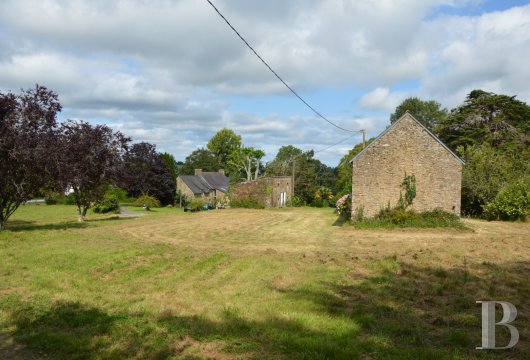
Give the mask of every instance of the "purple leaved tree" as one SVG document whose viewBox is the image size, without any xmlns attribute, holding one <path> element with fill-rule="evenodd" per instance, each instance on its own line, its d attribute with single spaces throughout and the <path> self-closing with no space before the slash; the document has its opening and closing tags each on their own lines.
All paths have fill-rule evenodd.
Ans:
<svg viewBox="0 0 530 360">
<path fill-rule="evenodd" d="M 88 210 L 95 202 L 102 199 L 107 185 L 116 183 L 121 168 L 122 158 L 126 151 L 130 139 L 119 132 L 115 132 L 110 128 L 104 125 L 92 125 L 86 122 L 70 120 L 62 124 L 60 134 L 60 146 L 62 150 L 60 155 L 59 176 L 61 186 L 65 189 L 72 189 L 77 207 L 79 221 L 84 221 Z"/>
<path fill-rule="evenodd" d="M 0 232 L 5 226 L 7 221 L 23 202 L 29 199 L 48 183 L 54 182 L 57 176 L 55 163 L 57 151 L 57 129 L 56 114 L 62 110 L 57 94 L 42 86 L 36 85 L 35 88 L 24 90 L 18 95 L 10 93 L 0 93 Z"/>
</svg>

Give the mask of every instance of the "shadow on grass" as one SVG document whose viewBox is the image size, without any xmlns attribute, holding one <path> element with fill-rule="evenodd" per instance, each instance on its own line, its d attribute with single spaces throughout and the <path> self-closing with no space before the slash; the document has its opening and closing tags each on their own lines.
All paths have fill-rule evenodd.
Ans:
<svg viewBox="0 0 530 360">
<path fill-rule="evenodd" d="M 8 222 L 6 229 L 13 232 L 27 231 L 48 230 L 58 230 L 79 229 L 88 227 L 90 224 L 94 224 L 112 222 L 124 221 L 133 219 L 133 217 L 120 217 L 118 215 L 110 217 L 104 218 L 88 219 L 82 222 L 76 221 L 66 221 L 53 223 L 41 224 L 36 224 L 32 221 L 21 221 L 19 220 L 11 222 Z"/>
<path fill-rule="evenodd" d="M 292 289 L 276 290 L 293 306 L 287 313 L 273 310 L 269 317 L 259 320 L 246 319 L 238 308 L 228 308 L 215 320 L 201 316 L 183 316 L 167 311 L 159 314 L 131 313 L 124 312 L 118 315 L 109 315 L 101 309 L 88 307 L 75 303 L 58 303 L 40 314 L 35 314 L 35 309 L 17 306 L 11 313 L 12 323 L 17 329 L 12 336 L 31 347 L 42 350 L 56 358 L 164 358 L 175 356 L 191 359 L 206 358 L 222 358 L 228 353 L 242 357 L 300 359 L 482 359 L 486 358 L 521 359 L 530 349 L 528 342 L 530 305 L 527 297 L 530 292 L 530 263 L 518 262 L 507 265 L 483 264 L 451 269 L 424 267 L 405 263 L 389 267 L 390 260 L 380 262 L 373 276 L 344 283 L 317 283 Z M 476 350 L 481 338 L 480 309 L 475 300 L 510 300 L 521 312 L 513 324 L 520 330 L 521 343 L 513 349 L 487 353 Z M 508 342 L 508 333 L 498 326 L 497 342 L 501 346 Z M 218 342 L 217 347 L 212 349 L 204 345 Z"/>
<path fill-rule="evenodd" d="M 333 226 L 338 226 L 340 227 L 346 225 L 344 224 L 348 225 L 350 223 L 350 219 L 347 213 L 341 213 L 343 214 L 339 215 L 332 225 Z"/>
</svg>

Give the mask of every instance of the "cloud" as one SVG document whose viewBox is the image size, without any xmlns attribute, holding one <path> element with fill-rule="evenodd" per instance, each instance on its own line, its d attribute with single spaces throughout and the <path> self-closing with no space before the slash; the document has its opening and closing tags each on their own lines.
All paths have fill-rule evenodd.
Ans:
<svg viewBox="0 0 530 360">
<path fill-rule="evenodd" d="M 245 141 L 271 152 L 282 145 L 294 144 L 300 147 L 324 147 L 346 136 L 314 116 L 285 88 L 241 42 L 205 1 L 171 0 L 119 0 L 110 2 L 101 0 L 5 0 L 0 2 L 0 84 L 2 90 L 16 90 L 40 83 L 58 92 L 65 108 L 64 116 L 109 123 L 140 140 L 151 141 L 182 159 L 196 147 L 205 145 L 209 137 L 222 127 L 230 127 L 242 134 Z M 325 1 L 307 0 L 280 1 L 216 0 L 215 4 L 273 68 L 302 95 L 311 97 L 314 107 L 329 109 L 325 115 L 341 126 L 352 129 L 367 128 L 371 137 L 384 129 L 390 112 L 408 95 L 437 100 L 447 107 L 459 105 L 469 91 L 476 88 L 514 95 L 525 101 L 530 101 L 530 68 L 526 63 L 530 55 L 530 5 L 480 14 L 465 12 L 468 7 L 477 8 L 478 0 L 460 1 L 452 0 L 356 1 L 334 0 Z M 356 101 L 344 102 L 325 96 L 327 90 L 342 94 L 355 93 Z M 348 145 L 344 144 L 321 155 L 334 164 Z M 271 99 L 264 105 L 239 109 L 233 105 L 257 98 Z M 453 9 L 460 15 L 444 15 L 442 9 Z"/>
<path fill-rule="evenodd" d="M 388 112 L 393 112 L 397 106 L 401 101 L 405 99 L 406 95 L 399 92 L 391 93 L 389 87 L 379 87 L 361 97 L 359 101 L 359 105 L 363 108 L 371 110 L 382 110 Z"/>
</svg>

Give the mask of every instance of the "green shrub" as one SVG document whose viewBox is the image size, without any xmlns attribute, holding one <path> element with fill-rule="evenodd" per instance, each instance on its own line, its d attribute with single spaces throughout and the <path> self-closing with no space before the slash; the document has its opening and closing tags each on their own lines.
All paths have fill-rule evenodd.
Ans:
<svg viewBox="0 0 530 360">
<path fill-rule="evenodd" d="M 252 197 L 238 197 L 240 198 L 235 198 L 231 200 L 230 205 L 231 207 L 238 208 L 246 208 L 263 209 L 265 208 L 265 204 L 257 199 Z"/>
<path fill-rule="evenodd" d="M 123 189 L 117 186 L 111 185 L 109 185 L 107 190 L 105 194 L 107 195 L 111 195 L 117 198 L 120 203 L 129 202 L 132 200 L 127 196 L 127 192 Z"/>
<path fill-rule="evenodd" d="M 355 226 L 359 228 L 403 228 L 407 227 L 424 228 L 451 227 L 452 228 L 465 228 L 458 215 L 439 209 L 429 211 L 419 212 L 397 208 L 390 208 L 386 207 L 381 209 L 379 213 L 372 218 L 364 219 L 356 217 Z"/>
<path fill-rule="evenodd" d="M 294 195 L 296 196 L 292 196 L 287 202 L 286 205 L 288 206 L 297 207 L 301 207 L 306 205 L 306 202 L 301 197 Z"/>
<path fill-rule="evenodd" d="M 119 213 L 119 200 L 117 196 L 110 194 L 106 194 L 103 199 L 95 203 L 93 207 L 93 211 L 96 213 Z"/>
<path fill-rule="evenodd" d="M 45 203 L 48 205 L 53 205 L 57 204 L 62 205 L 75 205 L 75 196 L 73 193 L 66 195 L 62 193 L 58 192 L 49 192 L 45 197 Z"/>
<path fill-rule="evenodd" d="M 189 208 L 193 210 L 200 211 L 206 203 L 204 199 L 200 198 L 195 198 L 186 206 Z"/>
<path fill-rule="evenodd" d="M 141 196 L 135 200 L 134 205 L 136 206 L 146 208 L 144 209 L 148 211 L 152 208 L 156 208 L 161 206 L 160 201 L 158 200 L 154 197 L 147 195 L 143 195 Z"/>
<path fill-rule="evenodd" d="M 506 185 L 497 195 L 494 200 L 483 207 L 484 213 L 484 217 L 488 220 L 505 220 L 509 221 L 524 220 L 529 216 L 530 210 L 530 181 L 521 180 Z"/>
</svg>

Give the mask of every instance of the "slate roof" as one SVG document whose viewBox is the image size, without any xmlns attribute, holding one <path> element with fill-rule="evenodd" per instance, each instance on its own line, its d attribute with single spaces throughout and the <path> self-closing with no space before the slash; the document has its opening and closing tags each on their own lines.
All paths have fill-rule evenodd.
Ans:
<svg viewBox="0 0 530 360">
<path fill-rule="evenodd" d="M 408 112 L 407 112 L 398 119 L 398 120 L 388 127 L 373 141 L 350 160 L 349 163 L 351 163 L 368 149 L 393 128 L 403 119 L 408 116 L 413 120 L 420 126 L 436 141 L 443 147 L 453 156 L 460 162 L 465 165 L 465 162 L 450 149 L 435 135 Z"/>
<path fill-rule="evenodd" d="M 214 190 L 219 190 L 225 193 L 228 192 L 229 184 L 229 179 L 224 175 L 220 173 L 216 172 L 204 172 L 200 175 L 181 175 L 180 177 L 183 182 L 187 185 L 194 194 L 208 193 Z"/>
</svg>

